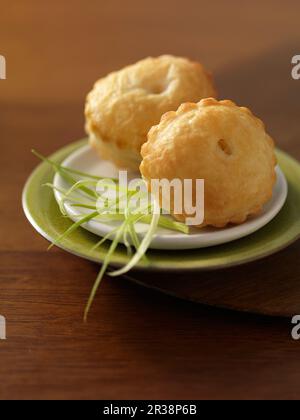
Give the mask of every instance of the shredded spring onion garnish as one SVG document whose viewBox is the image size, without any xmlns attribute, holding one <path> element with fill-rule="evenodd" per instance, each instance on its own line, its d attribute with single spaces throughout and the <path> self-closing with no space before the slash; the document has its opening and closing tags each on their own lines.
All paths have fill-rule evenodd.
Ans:
<svg viewBox="0 0 300 420">
<path fill-rule="evenodd" d="M 91 250 L 95 250 L 108 240 L 111 240 L 110 246 L 102 264 L 101 268 L 88 299 L 84 314 L 85 322 L 93 301 L 102 279 L 111 261 L 112 256 L 121 241 L 126 248 L 130 260 L 125 266 L 115 271 L 107 273 L 112 277 L 124 275 L 133 268 L 142 259 L 149 264 L 146 254 L 158 227 L 176 231 L 187 234 L 189 230 L 186 225 L 162 215 L 157 201 L 152 197 L 151 204 L 146 207 L 142 205 L 139 200 L 143 195 L 142 191 L 125 189 L 124 185 L 120 186 L 117 178 L 100 177 L 66 167 L 48 158 L 33 150 L 33 154 L 43 161 L 51 165 L 54 171 L 60 175 L 68 185 L 68 189 L 59 189 L 50 183 L 44 185 L 60 193 L 62 199 L 59 205 L 63 217 L 68 217 L 65 205 L 67 201 L 69 205 L 90 211 L 79 216 L 77 221 L 72 224 L 64 233 L 53 241 L 49 249 L 54 245 L 58 245 L 70 234 L 84 224 L 92 220 L 99 220 L 103 222 L 118 221 L 119 225 L 103 237 Z M 118 190 L 122 198 L 113 199 L 98 191 L 97 186 L 99 182 L 106 187 L 106 190 Z M 149 224 L 149 229 L 141 241 L 137 234 L 136 227 L 137 223 Z M 126 204 L 124 210 L 120 211 L 119 207 L 123 198 Z M 140 203 L 133 208 L 131 199 L 135 199 L 134 203 Z M 99 209 L 99 199 L 102 205 Z M 113 208 L 117 211 L 109 211 Z"/>
</svg>

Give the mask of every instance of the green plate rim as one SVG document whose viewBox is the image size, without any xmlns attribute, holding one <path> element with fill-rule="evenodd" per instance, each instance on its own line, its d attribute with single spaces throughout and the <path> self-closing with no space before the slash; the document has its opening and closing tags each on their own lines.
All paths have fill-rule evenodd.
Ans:
<svg viewBox="0 0 300 420">
<path fill-rule="evenodd" d="M 245 251 L 243 256 L 238 254 L 217 257 L 223 262 L 214 262 L 214 255 L 222 250 L 226 253 L 228 249 L 241 245 L 250 248 L 245 241 L 250 242 L 261 236 L 263 231 L 270 232 L 270 225 L 275 226 L 279 222 L 283 212 L 289 210 L 293 205 L 294 195 L 300 201 L 300 187 L 296 188 L 294 176 L 299 179 L 300 186 L 300 164 L 293 158 L 277 148 L 276 152 L 279 163 L 287 179 L 289 191 L 286 203 L 278 215 L 262 229 L 244 238 L 222 245 L 194 250 L 179 251 L 148 250 L 150 264 L 148 265 L 141 260 L 134 269 L 169 271 L 196 271 L 220 269 L 240 265 L 261 259 L 283 249 L 300 238 L 300 219 L 294 223 L 296 228 L 294 233 L 287 236 L 280 244 L 272 245 L 272 241 L 268 243 L 269 248 L 264 251 L 258 251 L 249 255 Z M 40 190 L 42 184 L 53 178 L 54 172 L 51 167 L 42 161 L 33 171 L 27 180 L 23 189 L 22 198 L 22 204 L 26 217 L 36 230 L 50 242 L 54 238 L 50 228 L 43 226 L 39 219 L 39 212 L 41 211 L 40 194 L 44 194 L 52 203 L 51 190 L 46 194 Z M 102 263 L 107 247 L 105 245 L 98 250 L 97 254 L 89 249 L 80 250 L 79 239 L 90 242 L 91 247 L 96 240 L 96 236 L 80 228 L 76 234 L 72 235 L 58 247 L 73 254 L 97 263 Z M 49 157 L 60 162 L 71 153 L 87 143 L 87 139 L 81 139 L 58 150 Z M 117 267 L 125 264 L 128 260 L 124 246 L 120 246 L 111 261 L 111 265 Z M 201 258 L 201 254 L 213 255 L 210 259 Z M 61 217 L 57 204 L 55 217 Z M 200 254 L 198 258 L 190 259 L 191 255 Z M 31 200 L 32 194 L 38 200 Z M 42 178 L 45 182 L 36 183 Z M 51 226 L 55 228 L 55 222 Z M 180 260 L 180 256 L 184 261 Z"/>
</svg>

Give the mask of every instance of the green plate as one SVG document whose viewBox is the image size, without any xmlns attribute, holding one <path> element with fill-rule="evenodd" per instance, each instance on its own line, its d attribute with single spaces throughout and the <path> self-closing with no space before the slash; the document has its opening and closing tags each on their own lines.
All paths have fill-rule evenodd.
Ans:
<svg viewBox="0 0 300 420">
<path fill-rule="evenodd" d="M 300 164 L 284 152 L 277 150 L 277 155 L 280 166 L 286 177 L 289 189 L 286 203 L 280 212 L 273 220 L 260 230 L 244 238 L 222 245 L 194 250 L 174 251 L 149 250 L 147 254 L 151 262 L 147 266 L 142 260 L 135 268 L 167 270 L 210 269 L 223 268 L 256 260 L 280 250 L 287 246 L 300 237 L 300 219 L 299 215 L 300 203 Z M 42 186 L 48 182 L 52 182 L 55 173 L 49 165 L 41 163 L 32 174 L 25 185 L 23 193 L 23 207 L 26 215 L 30 222 L 39 233 L 50 241 L 58 237 L 71 225 L 71 221 L 62 217 L 51 189 Z M 102 262 L 107 251 L 109 245 L 104 245 L 95 251 L 91 250 L 93 246 L 100 238 L 81 228 L 69 235 L 62 243 L 60 247 L 69 252 L 95 262 Z M 73 143 L 61 149 L 51 156 L 52 159 L 61 162 L 71 153 L 88 142 L 85 139 L 78 142 Z M 128 259 L 125 247 L 120 245 L 112 258 L 112 265 L 117 266 L 127 263 Z"/>
</svg>

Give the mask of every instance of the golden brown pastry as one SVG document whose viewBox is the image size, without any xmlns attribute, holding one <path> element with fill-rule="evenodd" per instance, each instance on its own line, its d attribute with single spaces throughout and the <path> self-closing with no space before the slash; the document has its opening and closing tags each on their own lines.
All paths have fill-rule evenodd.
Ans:
<svg viewBox="0 0 300 420">
<path fill-rule="evenodd" d="M 149 184 L 151 179 L 204 179 L 205 200 L 204 205 L 204 223 L 200 226 L 209 225 L 222 228 L 229 223 L 239 224 L 245 221 L 250 215 L 254 215 L 260 212 L 264 204 L 271 198 L 273 186 L 276 179 L 275 170 L 276 161 L 273 142 L 265 130 L 263 122 L 252 114 L 250 110 L 244 107 L 239 107 L 231 101 L 227 100 L 218 101 L 212 98 L 208 98 L 196 103 L 186 103 L 181 105 L 176 112 L 169 112 L 163 115 L 159 124 L 151 128 L 148 135 L 148 141 L 142 146 L 141 153 L 143 158 L 140 168 L 142 174 Z M 184 212 L 173 216 L 178 219 L 185 221 L 187 216 Z"/>
<path fill-rule="evenodd" d="M 211 77 L 200 64 L 181 58 L 168 55 L 164 55 L 156 58 L 147 58 L 116 72 L 110 74 L 97 82 L 87 98 L 85 111 L 86 119 L 86 128 L 91 143 L 99 152 L 102 157 L 110 160 L 121 167 L 137 170 L 141 161 L 140 148 L 147 139 L 147 134 L 151 126 L 158 123 L 162 114 L 171 110 L 176 110 L 181 103 L 188 101 L 197 101 L 203 98 L 216 95 Z"/>
</svg>

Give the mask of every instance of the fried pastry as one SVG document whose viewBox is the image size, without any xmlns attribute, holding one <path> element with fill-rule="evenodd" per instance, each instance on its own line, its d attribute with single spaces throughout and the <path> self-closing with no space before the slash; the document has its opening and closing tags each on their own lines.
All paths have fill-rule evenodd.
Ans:
<svg viewBox="0 0 300 420">
<path fill-rule="evenodd" d="M 230 223 L 237 224 L 243 223 L 249 216 L 258 214 L 262 209 L 263 205 L 272 197 L 272 191 L 276 178 L 275 170 L 276 162 L 273 139 L 266 133 L 263 122 L 254 116 L 249 109 L 237 106 L 234 102 L 227 100 L 218 101 L 212 98 L 202 99 L 199 103 L 183 103 L 176 112 L 169 112 L 163 115 L 159 124 L 152 127 L 148 134 L 148 141 L 142 146 L 141 153 L 143 159 L 139 169 L 149 186 L 152 179 L 204 179 L 204 220 L 199 227 L 207 225 L 217 227 L 223 227 Z M 180 214 L 174 214 L 175 219 L 186 221 L 187 215 L 184 211 Z M 171 194 L 171 213 L 173 196 Z"/>
<path fill-rule="evenodd" d="M 203 98 L 216 95 L 211 76 L 206 71 L 201 64 L 182 58 L 166 55 L 155 58 L 147 58 L 116 72 L 112 73 L 96 82 L 93 89 L 87 97 L 85 110 L 86 122 L 86 129 L 91 143 L 103 158 L 113 161 L 117 166 L 134 170 L 138 170 L 141 159 L 140 148 L 147 139 L 147 134 L 152 125 L 158 124 L 161 115 L 170 110 L 176 110 L 181 103 L 189 101 L 198 101 Z"/>
</svg>

